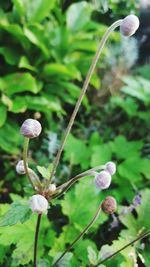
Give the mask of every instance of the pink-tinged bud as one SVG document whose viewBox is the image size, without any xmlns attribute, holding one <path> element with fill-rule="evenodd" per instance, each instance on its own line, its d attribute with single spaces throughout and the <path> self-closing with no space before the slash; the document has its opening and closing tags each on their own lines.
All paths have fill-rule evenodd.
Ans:
<svg viewBox="0 0 150 267">
<path fill-rule="evenodd" d="M 24 175 L 25 173 L 24 164 L 23 160 L 21 160 L 17 163 L 16 168 L 16 172 L 21 175 Z"/>
<path fill-rule="evenodd" d="M 31 207 L 32 212 L 39 213 L 37 214 L 47 213 L 48 206 L 48 202 L 46 198 L 43 196 L 39 194 L 35 194 L 37 195 L 34 195 L 30 198 L 29 203 L 30 209 Z"/>
<path fill-rule="evenodd" d="M 115 174 L 116 170 L 116 166 L 115 163 L 111 162 L 107 162 L 105 165 L 105 170 L 111 175 Z"/>
<path fill-rule="evenodd" d="M 110 196 L 106 197 L 104 201 L 102 203 L 101 207 L 104 213 L 105 212 L 107 214 L 112 214 L 116 211 L 117 207 L 117 203 L 114 197 Z"/>
<path fill-rule="evenodd" d="M 50 184 L 49 187 L 49 191 L 50 193 L 54 193 L 56 190 L 56 185 L 54 184 Z"/>
<path fill-rule="evenodd" d="M 101 171 L 101 172 L 96 174 L 95 176 L 95 180 L 94 181 L 97 188 L 101 189 L 105 189 L 109 187 L 111 182 L 111 175 L 106 171 Z"/>
<path fill-rule="evenodd" d="M 21 127 L 20 131 L 22 135 L 28 138 L 34 138 L 39 136 L 41 132 L 42 128 L 40 123 L 39 122 L 39 121 L 32 119 L 28 119 L 24 121 Z"/>
<path fill-rule="evenodd" d="M 139 27 L 139 23 L 140 25 L 138 17 L 132 14 L 127 16 L 122 20 L 122 22 L 120 26 L 120 30 L 123 36 L 132 36 L 136 31 Z"/>
</svg>

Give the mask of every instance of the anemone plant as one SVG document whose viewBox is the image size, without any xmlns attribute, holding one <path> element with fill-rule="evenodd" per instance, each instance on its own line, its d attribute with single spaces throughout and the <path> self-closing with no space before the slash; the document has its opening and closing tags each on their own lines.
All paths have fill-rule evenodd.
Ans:
<svg viewBox="0 0 150 267">
<path fill-rule="evenodd" d="M 36 120 L 32 119 L 28 119 L 22 123 L 20 133 L 25 137 L 24 146 L 23 156 L 23 160 L 19 161 L 16 167 L 17 174 L 26 174 L 33 189 L 34 193 L 31 197 L 29 201 L 29 205 L 32 211 L 38 215 L 35 233 L 34 248 L 34 253 L 33 266 L 36 267 L 37 265 L 37 258 L 38 238 L 39 234 L 40 224 L 43 214 L 48 212 L 48 209 L 54 199 L 58 198 L 66 192 L 75 182 L 80 180 L 87 176 L 92 176 L 95 186 L 101 190 L 105 190 L 110 186 L 111 182 L 112 176 L 116 171 L 116 165 L 112 162 L 108 162 L 104 165 L 97 166 L 93 168 L 76 175 L 68 181 L 58 186 L 54 183 L 56 171 L 68 136 L 70 132 L 80 106 L 84 96 L 88 88 L 90 80 L 100 56 L 103 48 L 110 34 L 118 27 L 120 27 L 120 31 L 122 35 L 126 36 L 130 36 L 135 33 L 139 26 L 139 22 L 138 18 L 134 15 L 130 15 L 122 19 L 117 21 L 112 24 L 107 30 L 100 42 L 96 53 L 93 59 L 82 88 L 81 92 L 74 109 L 67 127 L 65 131 L 64 135 L 55 159 L 52 165 L 52 169 L 50 173 L 50 177 L 48 180 L 44 178 L 42 182 L 37 174 L 29 167 L 28 157 L 28 151 L 29 143 L 30 139 L 37 137 L 40 135 L 42 128 L 40 123 Z M 94 223 L 100 214 L 101 210 L 107 214 L 113 214 L 116 210 L 117 206 L 116 201 L 112 196 L 108 196 L 100 204 L 95 214 L 89 223 L 64 252 L 54 261 L 52 266 L 56 266 L 68 251 L 72 249 L 75 244 L 89 229 Z M 107 258 L 106 257 L 105 261 L 115 255 L 123 249 L 149 234 L 149 230 L 147 232 L 140 236 L 135 240 L 125 246 Z"/>
</svg>

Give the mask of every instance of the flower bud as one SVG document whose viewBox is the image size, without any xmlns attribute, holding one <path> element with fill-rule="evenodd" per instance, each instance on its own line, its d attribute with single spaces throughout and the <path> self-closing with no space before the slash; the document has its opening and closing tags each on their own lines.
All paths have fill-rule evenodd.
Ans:
<svg viewBox="0 0 150 267">
<path fill-rule="evenodd" d="M 104 201 L 102 203 L 101 207 L 104 213 L 105 212 L 107 214 L 112 214 L 116 211 L 117 207 L 117 204 L 115 198 L 111 196 L 107 196 L 109 197 L 106 197 Z"/>
<path fill-rule="evenodd" d="M 28 138 L 34 138 L 39 136 L 41 132 L 42 128 L 40 123 L 39 122 L 39 121 L 32 119 L 28 119 L 24 121 L 21 127 L 20 131 L 22 135 Z"/>
<path fill-rule="evenodd" d="M 96 174 L 94 182 L 95 182 L 96 187 L 101 189 L 105 189 L 109 187 L 111 182 L 111 175 L 106 171 L 101 171 L 101 172 Z"/>
<path fill-rule="evenodd" d="M 49 191 L 50 193 L 54 193 L 56 190 L 56 185 L 54 184 L 50 184 L 49 187 Z"/>
<path fill-rule="evenodd" d="M 25 174 L 24 164 L 23 160 L 21 160 L 17 163 L 16 168 L 16 172 L 21 175 Z"/>
<path fill-rule="evenodd" d="M 30 209 L 31 207 L 32 212 L 35 212 L 39 214 L 46 213 L 47 213 L 48 206 L 48 202 L 46 198 L 43 196 L 39 194 L 35 194 L 37 195 L 34 195 L 30 198 L 29 203 Z"/>
<path fill-rule="evenodd" d="M 111 162 L 107 162 L 105 165 L 105 170 L 111 175 L 115 174 L 116 170 L 116 166 L 115 163 Z"/>
<path fill-rule="evenodd" d="M 138 17 L 132 14 L 127 16 L 122 20 L 122 22 L 120 26 L 120 30 L 123 36 L 132 36 L 136 31 L 139 27 L 139 21 Z"/>
</svg>

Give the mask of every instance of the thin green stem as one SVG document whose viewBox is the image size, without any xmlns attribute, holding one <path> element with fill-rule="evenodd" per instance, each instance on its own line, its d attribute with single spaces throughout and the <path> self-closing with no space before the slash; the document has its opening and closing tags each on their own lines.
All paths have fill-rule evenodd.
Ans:
<svg viewBox="0 0 150 267">
<path fill-rule="evenodd" d="M 56 266 L 57 263 L 64 257 L 66 253 L 72 249 L 76 242 L 80 240 L 83 235 L 88 231 L 95 222 L 99 216 L 101 209 L 101 205 L 100 205 L 97 210 L 93 218 L 92 219 L 89 223 L 84 229 L 77 237 L 64 252 L 57 260 L 52 266 Z"/>
<path fill-rule="evenodd" d="M 39 214 L 37 220 L 36 229 L 35 233 L 34 246 L 34 256 L 33 263 L 33 267 L 37 267 L 37 255 L 38 243 L 38 239 L 39 233 L 40 225 L 42 214 Z"/>
<path fill-rule="evenodd" d="M 27 157 L 28 153 L 29 139 L 30 138 L 25 138 L 24 144 L 23 155 L 24 168 L 29 180 L 29 181 L 31 184 L 34 190 L 36 191 L 35 186 L 33 182 L 31 177 L 30 176 L 28 168 Z"/>
<path fill-rule="evenodd" d="M 80 106 L 84 96 L 87 90 L 90 80 L 95 68 L 102 51 L 103 48 L 108 38 L 112 31 L 116 30 L 114 29 L 121 25 L 122 20 L 118 20 L 109 27 L 104 35 L 101 40 L 96 53 L 93 59 L 90 67 L 88 72 L 79 97 L 76 104 L 67 127 L 59 149 L 53 164 L 53 166 L 51 174 L 50 179 L 47 183 L 47 185 L 48 185 L 51 179 L 55 174 L 57 167 L 59 163 L 60 158 L 66 142 L 68 136 L 70 132 Z"/>
<path fill-rule="evenodd" d="M 142 234 L 138 237 L 132 241 L 121 248 L 115 252 L 104 259 L 105 260 L 100 261 L 95 265 L 94 266 L 94 267 L 98 266 L 103 263 L 110 259 L 122 251 L 136 242 L 143 239 L 144 238 L 150 234 L 150 230 L 147 231 L 143 234 Z"/>
<path fill-rule="evenodd" d="M 30 175 L 30 177 L 32 180 L 31 176 L 33 176 L 36 181 L 38 186 L 41 191 L 42 191 L 43 188 L 38 176 L 37 175 L 32 169 L 28 168 L 28 171 Z"/>
<path fill-rule="evenodd" d="M 94 175 L 95 170 L 96 171 L 104 168 L 104 165 L 99 165 L 101 166 L 97 166 L 86 171 L 77 175 L 69 180 L 69 181 L 57 187 L 57 191 L 59 192 L 59 190 L 63 190 L 61 192 L 53 196 L 55 197 L 52 198 L 57 198 L 62 196 L 74 183 L 83 178 L 86 176 Z"/>
</svg>

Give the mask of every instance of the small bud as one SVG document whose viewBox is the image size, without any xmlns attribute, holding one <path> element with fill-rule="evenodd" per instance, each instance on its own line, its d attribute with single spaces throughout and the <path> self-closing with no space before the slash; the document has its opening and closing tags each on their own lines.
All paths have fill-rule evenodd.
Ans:
<svg viewBox="0 0 150 267">
<path fill-rule="evenodd" d="M 140 205 L 141 205 L 141 196 L 140 195 L 136 195 L 133 200 L 133 205 L 136 207 Z"/>
<path fill-rule="evenodd" d="M 39 122 L 39 121 L 32 119 L 28 119 L 24 121 L 21 127 L 20 131 L 23 136 L 30 138 L 34 138 L 39 136 L 41 132 L 42 128 L 40 123 Z"/>
<path fill-rule="evenodd" d="M 115 174 L 116 170 L 116 166 L 115 163 L 111 162 L 107 162 L 105 165 L 105 170 L 111 175 Z"/>
<path fill-rule="evenodd" d="M 16 172 L 21 175 L 25 174 L 24 164 L 23 160 L 21 160 L 17 163 L 16 168 Z"/>
<path fill-rule="evenodd" d="M 50 184 L 49 187 L 49 191 L 50 193 L 54 193 L 56 190 L 56 185 L 54 184 Z"/>
<path fill-rule="evenodd" d="M 96 187 L 101 189 L 105 189 L 109 187 L 111 182 L 111 175 L 106 171 L 101 171 L 101 172 L 96 174 L 94 182 L 95 182 Z"/>
<path fill-rule="evenodd" d="M 107 196 L 109 197 L 106 197 L 104 201 L 102 203 L 101 207 L 104 213 L 105 212 L 107 214 L 112 214 L 116 211 L 117 207 L 117 204 L 115 198 L 111 196 Z"/>
<path fill-rule="evenodd" d="M 138 17 L 132 14 L 127 16 L 122 20 L 122 24 L 120 26 L 120 30 L 123 36 L 132 36 L 136 31 L 139 27 L 139 21 Z"/>
<path fill-rule="evenodd" d="M 32 212 L 35 212 L 39 214 L 46 213 L 47 213 L 48 206 L 48 202 L 46 198 L 43 196 L 39 194 L 35 194 L 37 195 L 34 195 L 30 198 L 29 203 L 30 209 L 31 207 Z"/>
</svg>

